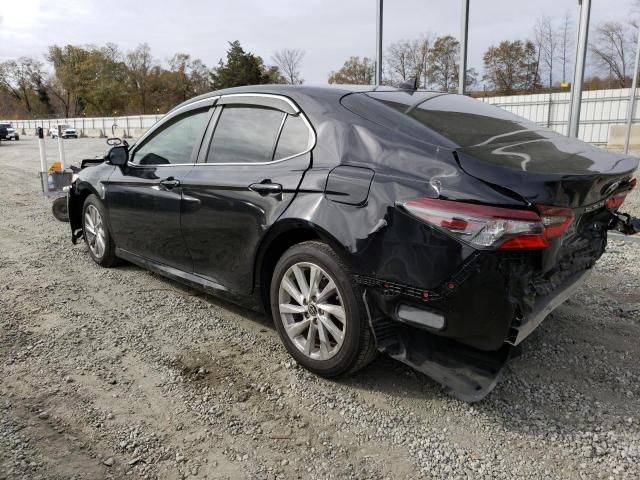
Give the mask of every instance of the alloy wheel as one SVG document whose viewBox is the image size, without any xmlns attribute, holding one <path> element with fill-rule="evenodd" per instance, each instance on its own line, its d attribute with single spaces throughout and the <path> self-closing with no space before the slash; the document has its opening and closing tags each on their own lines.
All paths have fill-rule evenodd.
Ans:
<svg viewBox="0 0 640 480">
<path fill-rule="evenodd" d="M 89 247 L 91 251 L 96 258 L 100 258 L 105 254 L 106 238 L 103 221 L 99 211 L 95 206 L 90 204 L 86 207 L 85 214 L 84 233 Z"/>
<path fill-rule="evenodd" d="M 286 271 L 280 283 L 278 295 L 280 318 L 288 336 L 297 349 L 310 358 L 316 360 L 327 360 L 335 356 L 343 345 L 346 331 L 346 315 L 342 296 L 334 280 L 327 272 L 317 265 L 309 262 L 301 262 L 293 265 Z"/>
</svg>

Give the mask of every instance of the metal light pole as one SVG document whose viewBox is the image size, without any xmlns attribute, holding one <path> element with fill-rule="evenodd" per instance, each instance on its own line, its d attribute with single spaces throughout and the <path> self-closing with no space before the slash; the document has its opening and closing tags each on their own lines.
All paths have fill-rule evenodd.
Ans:
<svg viewBox="0 0 640 480">
<path fill-rule="evenodd" d="M 571 101 L 569 121 L 569 129 L 568 136 L 578 138 L 582 94 L 588 38 L 588 33 L 590 18 L 590 12 L 591 0 L 578 0 L 580 5 L 580 18 L 576 56 L 576 61 L 573 82 L 571 92 Z"/>
<path fill-rule="evenodd" d="M 638 78 L 638 71 L 640 59 L 640 32 L 639 32 L 636 52 L 634 74 L 629 96 L 629 105 L 627 115 L 627 121 L 625 138 L 624 153 L 627 154 L 629 149 L 630 137 L 634 113 Z"/>
<path fill-rule="evenodd" d="M 467 72 L 468 31 L 469 17 L 469 4 L 470 0 L 462 0 L 461 34 L 460 37 L 460 48 L 459 78 L 458 93 L 461 95 L 465 95 Z"/>
<path fill-rule="evenodd" d="M 381 85 L 382 81 L 382 44 L 383 22 L 383 0 L 377 0 L 376 23 L 376 54 L 375 77 L 375 85 L 377 86 Z"/>
</svg>

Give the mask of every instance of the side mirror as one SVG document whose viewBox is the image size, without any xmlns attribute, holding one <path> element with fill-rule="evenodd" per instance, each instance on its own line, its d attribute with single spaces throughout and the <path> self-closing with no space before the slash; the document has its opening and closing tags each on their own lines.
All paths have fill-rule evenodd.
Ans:
<svg viewBox="0 0 640 480">
<path fill-rule="evenodd" d="M 113 165 L 118 166 L 123 166 L 128 163 L 129 157 L 128 148 L 124 146 L 120 145 L 111 148 L 106 155 L 105 159 Z"/>
</svg>

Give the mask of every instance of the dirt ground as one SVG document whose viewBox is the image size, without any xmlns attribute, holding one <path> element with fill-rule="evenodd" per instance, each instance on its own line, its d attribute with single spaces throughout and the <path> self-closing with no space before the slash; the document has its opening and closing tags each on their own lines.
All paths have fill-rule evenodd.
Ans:
<svg viewBox="0 0 640 480">
<path fill-rule="evenodd" d="M 522 355 L 511 361 L 503 381 L 485 401 L 471 406 L 446 396 L 435 382 L 388 358 L 381 358 L 354 376 L 336 381 L 323 380 L 297 367 L 284 350 L 269 319 L 172 282 L 127 263 L 109 271 L 93 264 L 83 244 L 72 246 L 67 224 L 57 222 L 50 213 L 50 201 L 40 195 L 38 179 L 38 146 L 32 136 L 19 141 L 0 145 L 0 432 L 0 479 L 189 478 L 488 478 L 640 478 L 640 242 L 612 241 L 587 283 L 525 342 Z M 68 158 L 77 160 L 102 153 L 107 147 L 101 139 L 66 140 Z M 55 142 L 47 140 L 49 155 L 55 153 Z"/>
</svg>

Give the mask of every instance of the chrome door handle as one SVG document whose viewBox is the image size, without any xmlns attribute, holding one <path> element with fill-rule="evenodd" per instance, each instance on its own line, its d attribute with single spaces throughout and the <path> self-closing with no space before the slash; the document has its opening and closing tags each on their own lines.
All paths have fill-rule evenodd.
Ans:
<svg viewBox="0 0 640 480">
<path fill-rule="evenodd" d="M 161 185 L 168 189 L 172 189 L 180 185 L 180 181 L 175 179 L 174 177 L 169 177 L 165 179 L 164 179 L 159 182 L 160 184 Z"/>
<path fill-rule="evenodd" d="M 277 194 L 282 193 L 283 188 L 281 184 L 279 184 L 268 182 L 262 182 L 258 183 L 250 184 L 249 189 L 262 195 Z"/>
</svg>

